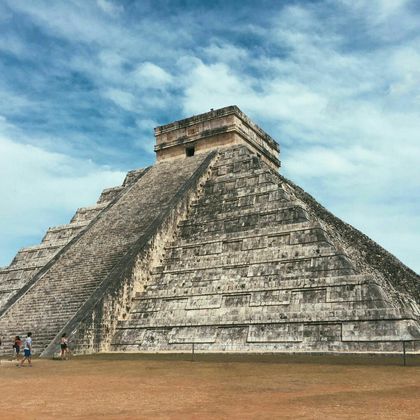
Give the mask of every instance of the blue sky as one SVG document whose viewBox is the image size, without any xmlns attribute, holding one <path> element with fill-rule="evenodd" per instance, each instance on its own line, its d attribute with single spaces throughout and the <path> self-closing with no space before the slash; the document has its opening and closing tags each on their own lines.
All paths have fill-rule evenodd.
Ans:
<svg viewBox="0 0 420 420">
<path fill-rule="evenodd" d="M 153 127 L 215 108 L 236 104 L 279 142 L 281 147 L 282 173 L 304 188 L 335 214 L 360 229 L 419 273 L 420 269 L 420 2 L 406 0 L 246 1 L 138 1 L 84 0 L 48 1 L 0 0 L 0 265 L 7 265 L 19 248 L 39 242 L 49 226 L 67 223 L 77 207 L 93 204 L 103 188 L 120 184 L 126 171 L 153 164 Z"/>
</svg>

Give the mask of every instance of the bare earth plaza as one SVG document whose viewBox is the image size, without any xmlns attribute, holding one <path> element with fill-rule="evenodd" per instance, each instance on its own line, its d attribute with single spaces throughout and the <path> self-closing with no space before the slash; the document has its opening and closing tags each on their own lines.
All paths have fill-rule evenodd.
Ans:
<svg viewBox="0 0 420 420">
<path fill-rule="evenodd" d="M 420 418 L 420 0 L 0 0 L 0 420 L 133 419 L 204 420 L 235 419 L 394 420 Z"/>
<path fill-rule="evenodd" d="M 61 417 L 67 418 L 156 419 L 247 419 L 300 418 L 365 419 L 370 418 L 393 419 L 416 419 L 420 408 L 418 379 L 420 368 L 419 363 L 404 369 L 398 359 L 335 357 L 324 356 L 228 357 L 224 355 L 198 356 L 196 362 L 191 362 L 189 357 L 102 354 L 98 356 L 77 358 L 64 363 L 52 360 L 35 360 L 33 370 L 1 366 L 0 399 L 0 411 L 8 415 L 4 417 L 25 418 L 21 410 L 30 410 L 31 418 L 46 419 Z M 16 388 L 24 382 L 26 386 L 25 399 L 16 404 Z M 59 392 L 62 383 L 65 387 Z"/>
</svg>

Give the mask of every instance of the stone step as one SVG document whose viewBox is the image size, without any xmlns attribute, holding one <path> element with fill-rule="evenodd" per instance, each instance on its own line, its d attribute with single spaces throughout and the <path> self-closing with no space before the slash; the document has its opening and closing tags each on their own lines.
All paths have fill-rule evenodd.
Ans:
<svg viewBox="0 0 420 420">
<path fill-rule="evenodd" d="M 300 207 L 297 206 L 267 214 L 260 215 L 257 213 L 235 218 L 217 219 L 204 219 L 199 221 L 194 219 L 180 226 L 180 234 L 181 238 L 191 240 L 196 240 L 201 237 L 211 234 L 221 233 L 247 232 L 272 226 L 276 227 L 280 225 L 294 224 L 308 221 L 308 216 L 305 210 Z"/>
<path fill-rule="evenodd" d="M 70 223 L 88 222 L 92 221 L 100 212 L 106 208 L 109 203 L 105 202 L 103 202 L 93 206 L 78 208 Z"/>
<path fill-rule="evenodd" d="M 191 218 L 202 218 L 212 214 L 213 217 L 225 218 L 229 215 L 233 216 L 244 215 L 248 212 L 261 212 L 263 213 L 290 206 L 293 202 L 289 200 L 278 198 L 277 190 L 269 193 L 256 194 L 252 194 L 236 199 L 230 199 L 225 201 L 221 204 L 215 203 L 211 201 L 207 203 L 197 203 L 192 207 Z"/>
<path fill-rule="evenodd" d="M 214 203 L 205 207 L 195 208 L 195 211 L 191 211 L 189 219 L 194 221 L 194 223 L 198 223 L 210 221 L 235 219 L 257 214 L 263 216 L 285 212 L 285 210 L 291 210 L 302 207 L 293 202 L 287 200 L 281 201 L 277 200 L 273 200 L 268 202 L 259 202 L 253 205 L 248 203 L 245 207 L 231 206 L 231 208 L 227 208 L 232 202 L 225 203 L 221 206 Z M 191 224 L 191 222 L 184 222 L 179 225 L 186 225 Z"/>
<path fill-rule="evenodd" d="M 352 322 L 372 321 L 381 320 L 401 320 L 402 316 L 400 312 L 393 307 L 371 308 L 365 308 L 364 302 L 359 302 L 352 307 L 344 308 L 334 304 L 328 306 L 336 306 L 336 309 L 329 307 L 325 309 L 318 307 L 313 307 L 311 312 L 291 311 L 280 310 L 273 306 L 240 308 L 219 310 L 214 310 L 210 317 L 205 314 L 200 314 L 199 311 L 176 311 L 168 312 L 165 316 L 159 317 L 155 315 L 160 313 L 149 313 L 147 318 L 131 319 L 120 321 L 117 328 L 124 329 L 164 328 L 202 326 L 218 326 L 247 325 L 281 323 Z"/>
<path fill-rule="evenodd" d="M 164 270 L 166 271 L 173 267 L 181 266 L 185 268 L 190 268 L 201 267 L 207 265 L 220 265 L 237 264 L 241 262 L 255 263 L 269 259 L 278 261 L 294 259 L 305 257 L 332 256 L 338 253 L 335 249 L 329 242 L 324 241 L 315 243 L 301 244 L 285 244 L 281 242 L 290 239 L 283 237 L 273 237 L 269 243 L 261 244 L 262 241 L 235 242 L 219 242 L 217 247 L 204 249 L 196 248 L 184 248 L 172 249 L 172 252 L 168 252 L 165 258 Z M 200 254 L 200 252 L 207 252 L 207 254 Z M 251 248 L 253 244 L 256 248 Z"/>
<path fill-rule="evenodd" d="M 121 194 L 125 187 L 121 186 L 117 186 L 119 187 L 108 188 L 103 190 L 97 202 L 97 204 L 107 204 L 114 200 Z"/>
<path fill-rule="evenodd" d="M 408 328 L 415 328 L 415 322 L 409 319 L 391 319 L 384 321 L 372 320 L 358 321 L 292 322 L 285 321 L 268 323 L 209 325 L 185 326 L 172 326 L 152 328 L 145 327 L 118 330 L 112 344 L 114 350 L 125 351 L 153 351 L 158 345 L 162 350 L 183 351 L 190 351 L 194 342 L 196 351 L 231 351 L 244 352 L 251 351 L 255 352 L 266 351 L 316 351 L 363 352 L 401 352 L 401 331 Z M 411 343 L 406 343 L 412 351 L 420 350 L 420 346 L 416 346 Z M 356 336 L 353 332 L 356 327 L 362 328 Z"/>
<path fill-rule="evenodd" d="M 307 230 L 317 229 L 321 229 L 320 225 L 313 221 L 305 220 L 307 221 L 274 226 L 268 226 L 264 228 L 259 228 L 254 231 L 234 232 L 225 233 L 215 232 L 209 232 L 204 236 L 196 238 L 184 238 L 177 236 L 176 241 L 171 243 L 166 249 L 198 246 L 216 242 L 230 241 L 247 239 L 248 238 L 256 238 L 262 236 L 272 237 L 291 234 L 293 233 L 297 236 Z"/>
<path fill-rule="evenodd" d="M 158 312 L 163 315 L 167 310 L 171 312 L 178 311 L 191 310 L 209 310 L 206 314 L 210 316 L 214 310 L 235 307 L 280 307 L 276 310 L 283 312 L 292 312 L 298 308 L 305 312 L 312 309 L 311 306 L 315 305 L 317 309 L 327 308 L 333 310 L 341 306 L 345 308 L 363 303 L 367 307 L 381 308 L 388 305 L 390 300 L 381 293 L 378 285 L 368 284 L 361 284 L 356 287 L 347 285 L 330 287 L 328 288 L 316 287 L 300 289 L 273 289 L 251 290 L 241 290 L 208 294 L 204 293 L 191 296 L 181 295 L 169 297 L 138 298 L 134 300 L 130 315 L 131 319 L 137 313 L 143 313 Z"/>
<path fill-rule="evenodd" d="M 222 152 L 220 159 L 213 165 L 213 169 L 217 175 L 222 175 L 228 173 L 239 173 L 243 171 L 249 171 L 251 168 L 260 169 L 262 168 L 261 161 L 255 156 L 247 153 L 240 150 L 241 155 L 233 154 L 230 156 Z"/>
<path fill-rule="evenodd" d="M 265 234 L 236 236 L 230 239 L 214 239 L 192 243 L 185 241 L 176 245 L 172 244 L 165 248 L 165 260 L 180 259 L 213 255 L 220 255 L 227 252 L 236 253 L 247 252 L 252 250 L 271 249 L 275 248 L 284 250 L 287 255 L 292 255 L 302 249 L 305 251 L 308 247 L 323 248 L 331 245 L 330 240 L 325 232 L 318 228 L 287 231 L 273 232 L 269 235 Z"/>
<path fill-rule="evenodd" d="M 276 258 L 264 260 L 249 262 L 244 261 L 240 262 L 220 264 L 216 265 L 187 268 L 180 266 L 175 269 L 167 270 L 162 266 L 155 269 L 151 274 L 156 275 L 176 274 L 200 272 L 202 276 L 206 272 L 214 272 L 216 269 L 220 275 L 223 271 L 227 274 L 227 270 L 233 269 L 239 272 L 241 268 L 245 270 L 247 276 L 272 274 L 279 275 L 293 271 L 297 273 L 301 271 L 306 271 L 314 273 L 319 272 L 338 269 L 354 269 L 349 259 L 343 254 L 334 253 L 330 255 L 324 256 L 287 258 Z"/>
<path fill-rule="evenodd" d="M 232 202 L 232 206 L 237 203 L 238 207 L 251 205 L 253 202 L 257 201 L 257 197 L 265 195 L 269 195 L 273 200 L 276 196 L 280 201 L 283 194 L 278 185 L 271 182 L 266 182 L 251 186 L 247 186 L 236 188 L 222 189 L 222 185 L 216 185 L 211 188 L 213 191 L 217 186 L 219 191 L 209 192 L 206 194 L 197 202 L 195 207 L 203 205 L 204 207 L 214 205 L 214 200 L 211 199 L 212 194 L 217 195 L 221 203 Z"/>
<path fill-rule="evenodd" d="M 288 317 L 288 313 L 301 313 L 311 317 L 311 311 L 332 311 L 347 311 L 352 318 L 354 310 L 363 308 L 375 310 L 387 307 L 383 300 L 375 300 L 369 299 L 350 301 L 302 302 L 297 302 L 297 295 L 302 292 L 294 291 L 287 294 L 275 295 L 277 300 L 274 300 L 274 294 L 265 293 L 264 299 L 267 295 L 271 296 L 265 302 L 254 300 L 258 293 L 240 295 L 239 293 L 214 296 L 203 296 L 207 299 L 184 299 L 180 298 L 149 302 L 138 302 L 131 310 L 130 316 L 121 322 L 140 320 L 147 324 L 151 320 L 160 320 L 164 322 L 166 316 L 171 317 L 182 322 L 190 316 L 203 322 L 210 322 L 215 319 L 241 316 L 247 312 L 252 319 L 257 318 L 259 313 L 284 317 Z M 311 297 L 315 296 L 314 291 L 304 291 L 305 295 L 309 293 Z M 232 306 L 232 301 L 237 304 Z M 398 316 L 402 317 L 399 311 Z"/>
<path fill-rule="evenodd" d="M 155 295 L 170 297 L 177 294 L 187 295 L 190 293 L 194 294 L 211 293 L 212 291 L 235 290 L 239 288 L 252 287 L 260 287 L 279 288 L 281 284 L 290 284 L 295 281 L 297 285 L 302 284 L 306 281 L 314 284 L 318 284 L 318 279 L 322 279 L 329 278 L 334 279 L 340 276 L 349 276 L 358 275 L 354 270 L 343 269 L 339 270 L 332 270 L 316 273 L 280 275 L 266 274 L 268 275 L 242 276 L 234 272 L 230 275 L 218 275 L 211 278 L 201 277 L 198 275 L 179 278 L 180 282 L 175 282 L 176 275 L 172 278 L 158 279 L 145 286 L 144 296 Z M 320 282 L 319 284 L 324 284 L 324 282 Z"/>
<path fill-rule="evenodd" d="M 346 287 L 353 288 L 360 285 L 368 283 L 374 283 L 371 277 L 367 275 L 349 275 L 333 277 L 284 279 L 267 280 L 263 277 L 235 278 L 227 278 L 209 281 L 200 282 L 192 281 L 182 281 L 176 286 L 177 295 L 170 294 L 170 297 L 183 297 L 229 293 L 243 292 L 244 289 L 251 292 L 258 291 L 289 290 L 301 289 Z M 138 292 L 133 300 L 143 300 L 158 299 L 166 297 L 165 289 L 171 286 L 166 284 L 155 283 L 142 292 Z"/>
<path fill-rule="evenodd" d="M 132 170 L 128 172 L 124 180 L 122 185 L 125 187 L 127 187 L 133 185 L 145 172 L 145 168 L 141 168 L 133 170 Z"/>
<path fill-rule="evenodd" d="M 86 221 L 84 222 L 71 223 L 64 225 L 56 226 L 48 229 L 45 235 L 42 240 L 42 243 L 47 244 L 53 244 L 65 242 L 67 243 L 79 233 L 83 229 L 90 223 Z"/>
</svg>

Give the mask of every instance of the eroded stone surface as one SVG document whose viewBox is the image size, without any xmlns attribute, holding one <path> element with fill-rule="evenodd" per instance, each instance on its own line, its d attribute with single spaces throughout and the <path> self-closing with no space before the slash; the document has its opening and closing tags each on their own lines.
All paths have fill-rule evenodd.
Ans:
<svg viewBox="0 0 420 420">
<path fill-rule="evenodd" d="M 97 203 L 92 207 L 79 208 L 69 224 L 49 228 L 43 239 L 41 244 L 23 248 L 18 253 L 8 267 L 0 267 L 0 315 L 8 302 L 25 286 L 33 279 L 36 274 L 74 238 L 79 234 L 107 207 L 114 201 L 123 190 L 134 182 L 143 173 L 144 168 L 128 173 L 123 185 L 124 186 L 107 189 L 103 191 Z"/>
<path fill-rule="evenodd" d="M 277 171 L 280 167 L 278 143 L 252 121 L 236 106 L 230 106 L 174 122 L 155 129 L 156 144 L 155 149 L 158 161 L 184 158 L 189 154 L 200 153 L 237 144 L 244 144 L 270 166 Z"/>
<path fill-rule="evenodd" d="M 171 198 L 191 176 L 206 156 L 202 155 L 177 166 L 171 163 L 158 164 L 151 168 L 136 182 L 127 188 L 112 206 L 106 208 L 100 215 L 62 254 L 19 300 L 6 311 L 0 319 L 0 330 L 4 337 L 11 337 L 17 334 L 24 335 L 25 331 L 33 331 L 35 352 L 42 352 L 66 324 L 71 319 L 111 272 L 113 268 L 127 253 L 165 207 Z"/>
<path fill-rule="evenodd" d="M 202 195 L 179 225 L 179 234 L 166 250 L 161 266 L 155 269 L 146 290 L 136 296 L 128 318 L 120 321 L 111 347 L 116 351 L 190 351 L 193 342 L 197 351 L 315 351 L 400 351 L 402 340 L 420 339 L 417 305 L 412 299 L 412 309 L 408 308 L 407 295 L 375 268 L 366 266 L 350 249 L 354 239 L 344 237 L 350 233 L 343 231 L 338 218 L 332 223 L 292 184 L 277 174 L 246 147 L 238 146 L 221 151 L 211 176 L 204 186 Z"/>
<path fill-rule="evenodd" d="M 401 350 L 401 340 L 408 341 L 407 350 L 419 352 L 420 326 L 420 277 L 360 232 L 335 217 L 297 186 L 279 174 L 276 143 L 235 107 L 229 107 L 156 128 L 159 163 L 149 168 L 129 172 L 122 186 L 105 189 L 95 206 L 79 209 L 69 224 L 49 229 L 41 244 L 21 250 L 9 266 L 0 270 L 0 331 L 3 337 L 11 337 L 32 329 L 36 352 L 49 356 L 57 350 L 57 341 L 63 331 L 69 333 L 75 353 L 87 353 L 98 351 L 190 351 L 193 343 L 196 351 L 273 352 L 393 352 Z M 248 136 L 251 143 L 229 137 L 242 131 Z M 196 144 L 198 153 L 188 158 L 185 149 Z M 261 153 L 257 142 L 267 153 Z"/>
</svg>

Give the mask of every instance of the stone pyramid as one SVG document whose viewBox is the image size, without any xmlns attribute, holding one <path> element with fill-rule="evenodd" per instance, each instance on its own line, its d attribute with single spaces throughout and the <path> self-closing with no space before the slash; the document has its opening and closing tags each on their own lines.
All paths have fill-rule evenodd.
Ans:
<svg viewBox="0 0 420 420">
<path fill-rule="evenodd" d="M 70 224 L 49 229 L 40 245 L 20 250 L 10 266 L 0 270 L 0 334 L 5 339 L 32 330 L 36 352 L 44 356 L 55 354 L 61 333 L 67 332 L 76 353 L 101 351 L 180 352 L 190 351 L 193 344 L 197 352 L 400 352 L 402 340 L 411 352 L 420 352 L 420 277 L 365 235 L 332 215 L 309 195 L 279 174 L 279 148 L 276 142 L 236 107 L 231 106 L 155 128 L 157 163 L 151 167 L 129 172 L 122 186 L 104 191 L 95 206 L 78 210 Z"/>
</svg>

